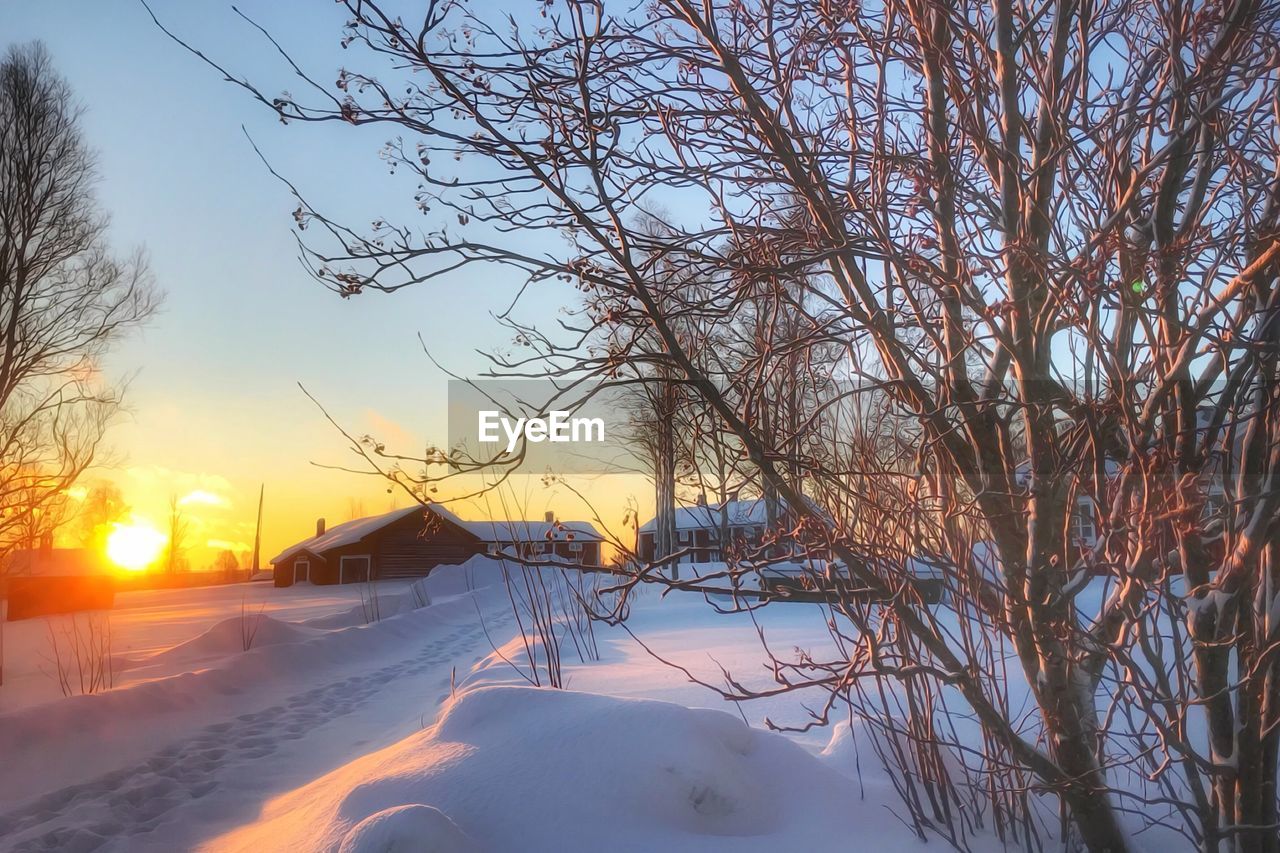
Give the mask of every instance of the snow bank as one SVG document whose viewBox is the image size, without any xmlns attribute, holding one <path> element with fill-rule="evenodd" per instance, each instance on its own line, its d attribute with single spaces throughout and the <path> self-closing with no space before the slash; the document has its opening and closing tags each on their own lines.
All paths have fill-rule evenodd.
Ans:
<svg viewBox="0 0 1280 853">
<path fill-rule="evenodd" d="M 338 853 L 472 853 L 479 850 L 472 840 L 468 837 L 445 815 L 437 809 L 423 805 L 407 805 L 381 811 L 360 822 L 344 839 Z"/>
<path fill-rule="evenodd" d="M 434 568 L 422 582 L 424 590 L 433 599 L 463 594 L 480 589 L 503 584 L 505 575 L 508 571 L 508 565 L 504 560 L 490 558 L 484 555 L 475 555 L 463 563 L 456 565 L 441 565 Z"/>
<path fill-rule="evenodd" d="M 477 554 L 462 564 L 436 566 L 427 577 L 414 581 L 401 591 L 389 593 L 378 589 L 378 585 L 356 584 L 362 591 L 361 603 L 338 612 L 312 618 L 299 623 L 310 628 L 330 629 L 360 626 L 372 621 L 371 614 L 375 609 L 381 619 L 402 614 L 428 606 L 437 600 L 455 597 L 503 583 L 503 574 L 506 570 L 506 563 Z"/>
<path fill-rule="evenodd" d="M 424 580 L 420 579 L 412 583 L 403 591 L 389 593 L 379 589 L 379 584 L 361 584 L 361 603 L 341 611 L 309 619 L 299 623 L 309 628 L 332 629 L 356 627 L 414 611 L 430 605 L 432 601 L 424 586 Z"/>
<path fill-rule="evenodd" d="M 857 786 L 785 737 L 752 729 L 730 714 L 654 701 L 513 686 L 482 687 L 461 693 L 433 726 L 386 749 L 365 756 L 267 805 L 262 820 L 210 843 L 208 850 L 301 849 L 319 851 L 413 850 L 584 851 L 724 850 L 753 851 L 847 849 L 851 837 L 871 848 L 879 835 L 902 849 L 902 831 L 875 805 L 860 801 Z"/>
<path fill-rule="evenodd" d="M 246 644 L 251 648 L 301 641 L 313 637 L 316 633 L 294 624 L 280 620 L 259 612 L 246 611 L 244 615 L 231 617 L 218 622 L 198 636 L 148 658 L 130 663 L 157 663 L 169 659 L 196 660 L 218 657 L 245 651 Z"/>
</svg>

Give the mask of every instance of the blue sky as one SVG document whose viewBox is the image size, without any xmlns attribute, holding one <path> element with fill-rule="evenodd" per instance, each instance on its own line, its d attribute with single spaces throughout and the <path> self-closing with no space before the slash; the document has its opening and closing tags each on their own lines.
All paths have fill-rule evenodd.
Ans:
<svg viewBox="0 0 1280 853">
<path fill-rule="evenodd" d="M 152 24 L 141 4 L 124 0 L 0 0 L 2 42 L 43 41 L 86 109 L 82 130 L 100 157 L 99 204 L 112 215 L 111 243 L 121 253 L 142 245 L 166 299 L 162 312 L 150 325 L 112 353 L 103 368 L 109 377 L 130 378 L 128 413 L 109 436 L 115 462 L 89 478 L 116 480 L 140 515 L 160 525 L 169 495 L 200 490 L 226 499 L 191 502 L 193 563 L 207 562 L 220 543 L 252 541 L 252 511 L 259 481 L 267 483 L 266 553 L 305 534 L 318 515 L 341 521 L 356 507 L 371 513 L 388 508 L 391 499 L 379 482 L 318 468 L 310 463 L 351 463 L 340 438 L 296 386 L 301 381 L 346 425 L 413 452 L 429 441 L 444 441 L 446 377 L 421 352 L 418 335 L 457 373 L 472 374 L 485 366 L 475 351 L 503 346 L 509 338 L 488 316 L 506 307 L 519 281 L 501 269 L 465 271 L 441 283 L 343 301 L 314 282 L 299 265 L 292 229 L 293 198 L 259 161 L 244 134 L 320 208 L 351 224 L 414 217 L 411 181 L 389 175 L 376 155 L 387 131 L 331 126 L 282 126 L 271 113 L 176 45 Z M 291 88 L 290 73 L 273 49 L 225 3 L 155 0 L 153 7 L 165 24 L 229 68 L 261 82 L 268 91 Z M 346 56 L 338 45 L 343 17 L 335 3 L 250 1 L 239 4 L 320 79 L 332 79 Z M 524 316 L 550 319 L 558 306 L 528 303 Z M 530 511 L 539 514 L 556 496 L 530 494 Z"/>
</svg>

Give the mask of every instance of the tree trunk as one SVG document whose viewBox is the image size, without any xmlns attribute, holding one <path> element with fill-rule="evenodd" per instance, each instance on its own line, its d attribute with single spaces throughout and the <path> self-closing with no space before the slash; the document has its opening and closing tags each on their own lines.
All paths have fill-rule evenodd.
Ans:
<svg viewBox="0 0 1280 853">
<path fill-rule="evenodd" d="M 1119 823 L 1115 810 L 1108 797 L 1105 775 L 1097 760 L 1091 722 L 1093 708 L 1082 709 L 1073 701 L 1068 701 L 1071 707 L 1065 718 L 1051 714 L 1046 708 L 1045 721 L 1055 746 L 1054 755 L 1060 766 L 1073 780 L 1061 793 L 1083 842 L 1091 853 L 1124 853 L 1129 850 L 1127 838 Z M 1089 715 L 1089 722 L 1082 717 L 1082 713 Z"/>
<path fill-rule="evenodd" d="M 670 556 L 675 549 L 675 443 L 670 385 L 664 383 L 659 392 L 657 427 L 658 431 L 654 463 L 655 485 L 655 559 L 660 561 Z M 670 570 L 672 579 L 679 579 L 679 563 L 671 563 Z"/>
</svg>

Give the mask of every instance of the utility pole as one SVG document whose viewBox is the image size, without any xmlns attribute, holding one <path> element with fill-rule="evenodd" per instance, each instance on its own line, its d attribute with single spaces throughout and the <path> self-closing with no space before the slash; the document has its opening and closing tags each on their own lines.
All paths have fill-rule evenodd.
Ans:
<svg viewBox="0 0 1280 853">
<path fill-rule="evenodd" d="M 261 483 L 254 542 L 252 560 L 250 579 L 259 571 L 260 547 L 260 542 L 262 523 L 262 515 L 265 484 Z"/>
</svg>

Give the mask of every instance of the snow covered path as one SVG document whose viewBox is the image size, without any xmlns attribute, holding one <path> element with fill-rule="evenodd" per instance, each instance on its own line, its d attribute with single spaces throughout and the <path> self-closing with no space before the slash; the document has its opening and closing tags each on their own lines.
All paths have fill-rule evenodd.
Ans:
<svg viewBox="0 0 1280 853">
<path fill-rule="evenodd" d="M 450 692 L 455 667 L 460 676 L 491 651 L 470 595 L 368 626 L 353 627 L 294 644 L 255 649 L 225 666 L 155 683 L 186 680 L 185 691 L 221 693 L 241 668 L 248 678 L 261 677 L 262 666 L 243 666 L 252 657 L 272 659 L 265 668 L 286 681 L 318 681 L 263 707 L 260 689 L 233 683 L 227 693 L 234 698 L 211 723 L 198 704 L 191 717 L 204 723 L 185 730 L 181 722 L 166 726 L 168 745 L 89 780 L 45 793 L 0 816 L 0 836 L 7 851 L 172 850 L 188 849 L 226 826 L 253 820 L 264 801 L 365 753 L 386 746 L 429 724 Z M 479 594 L 485 602 L 485 628 L 502 642 L 511 619 L 495 596 Z M 110 712 L 108 699 L 133 692 L 129 689 L 79 699 L 85 716 Z M 11 775 L 16 768 L 7 762 L 0 772 L 0 788 L 21 789 L 22 780 Z M 41 708 L 7 717 L 30 725 Z M 343 654 L 336 666 L 327 645 L 341 645 Z M 109 735 L 99 739 L 97 750 L 112 750 Z M 58 756 L 44 754 L 43 758 L 57 763 Z"/>
</svg>

